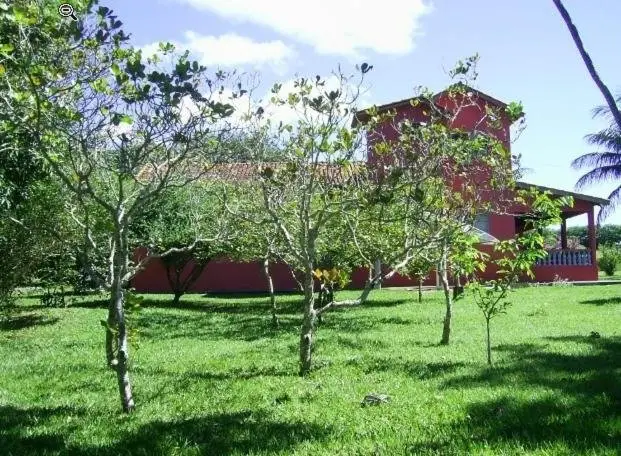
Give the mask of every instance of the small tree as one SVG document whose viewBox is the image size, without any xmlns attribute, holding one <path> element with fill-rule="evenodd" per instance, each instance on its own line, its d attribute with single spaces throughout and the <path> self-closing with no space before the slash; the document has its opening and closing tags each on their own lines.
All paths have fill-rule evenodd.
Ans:
<svg viewBox="0 0 621 456">
<path fill-rule="evenodd" d="M 492 261 L 498 268 L 498 278 L 485 282 L 475 277 L 468 285 L 477 305 L 481 310 L 485 318 L 486 332 L 487 362 L 492 365 L 490 325 L 493 318 L 506 312 L 507 307 L 511 304 L 508 295 L 515 283 L 523 276 L 534 278 L 532 268 L 537 260 L 546 256 L 545 239 L 543 233 L 546 226 L 560 222 L 561 207 L 572 204 L 571 198 L 565 198 L 552 199 L 545 193 L 540 193 L 533 190 L 527 192 L 522 192 L 518 195 L 517 200 L 529 206 L 530 210 L 526 218 L 526 229 L 514 239 L 499 241 L 494 247 L 494 251 L 498 256 Z M 481 257 L 473 256 L 470 262 L 464 262 L 474 268 Z"/>
<path fill-rule="evenodd" d="M 148 259 L 136 262 L 132 259 L 131 229 L 143 210 L 154 205 L 168 188 L 182 187 L 199 178 L 205 171 L 205 159 L 213 158 L 217 151 L 219 133 L 227 128 L 222 119 L 232 114 L 233 106 L 217 101 L 214 96 L 227 77 L 221 72 L 208 79 L 206 68 L 189 60 L 187 52 L 174 60 L 172 69 L 160 69 L 158 55 L 144 60 L 141 51 L 127 47 L 128 36 L 121 29 L 122 24 L 108 8 L 98 7 L 95 0 L 74 5 L 80 14 L 80 21 L 59 22 L 56 12 L 33 1 L 23 1 L 0 10 L 0 30 L 7 24 L 17 27 L 19 33 L 11 34 L 8 53 L 12 71 L 0 74 L 12 88 L 11 96 L 3 100 L 16 120 L 22 118 L 33 141 L 33 147 L 68 190 L 98 206 L 105 214 L 109 226 L 107 250 L 110 298 L 106 328 L 106 354 L 108 362 L 116 370 L 122 409 L 128 413 L 135 407 L 129 375 L 129 349 L 125 305 L 126 288 L 130 280 Z M 159 55 L 170 56 L 174 50 L 173 45 L 161 45 Z M 160 256 L 180 251 L 174 247 Z M 47 38 L 43 45 L 38 38 L 42 36 Z"/>
<path fill-rule="evenodd" d="M 185 188 L 172 189 L 166 193 L 158 204 L 145 212 L 141 217 L 142 221 L 135 231 L 137 238 L 135 244 L 149 245 L 151 255 L 172 252 L 161 257 L 170 287 L 173 293 L 173 305 L 178 305 L 182 296 L 194 285 L 212 259 L 225 255 L 229 249 L 229 238 L 233 236 L 233 228 L 218 197 L 218 187 L 209 182 L 193 182 Z"/>
<path fill-rule="evenodd" d="M 369 293 L 363 293 L 361 299 L 343 302 L 330 301 L 319 307 L 315 296 L 315 271 L 319 265 L 322 245 L 340 241 L 331 237 L 330 227 L 343 220 L 343 213 L 360 203 L 355 190 L 364 187 L 367 178 L 366 167 L 352 162 L 360 144 L 359 127 L 351 127 L 351 115 L 359 94 L 360 81 L 371 66 L 365 64 L 360 67 L 359 81 L 339 73 L 327 80 L 318 77 L 313 79 L 301 78 L 296 80 L 291 91 L 285 92 L 278 83 L 273 89 L 270 103 L 260 108 L 258 123 L 263 122 L 262 115 L 276 109 L 291 110 L 294 120 L 289 124 L 274 125 L 269 120 L 258 129 L 262 134 L 261 143 L 273 144 L 276 137 L 277 148 L 283 152 L 283 160 L 277 163 L 263 161 L 261 148 L 252 147 L 256 152 L 253 161 L 257 166 L 254 182 L 248 184 L 247 190 L 251 192 L 259 191 L 263 200 L 263 213 L 267 216 L 282 240 L 280 254 L 299 275 L 304 297 L 304 312 L 300 338 L 300 375 L 310 373 L 315 324 L 320 315 L 334 307 L 359 304 Z"/>
<path fill-rule="evenodd" d="M 404 273 L 409 277 L 417 281 L 418 298 L 418 302 L 421 303 L 422 301 L 422 288 L 424 280 L 429 274 L 433 267 L 434 266 L 432 262 L 425 258 L 418 258 L 410 262 L 404 269 Z"/>
</svg>

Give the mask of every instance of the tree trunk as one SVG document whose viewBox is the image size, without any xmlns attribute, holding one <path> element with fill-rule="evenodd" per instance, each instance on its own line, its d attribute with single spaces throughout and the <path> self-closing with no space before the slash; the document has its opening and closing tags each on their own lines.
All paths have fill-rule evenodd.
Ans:
<svg viewBox="0 0 621 456">
<path fill-rule="evenodd" d="M 446 311 L 443 326 L 443 331 L 442 335 L 441 344 L 448 345 L 450 341 L 451 328 L 452 310 L 452 299 L 450 287 L 448 279 L 447 261 L 445 256 L 442 261 L 442 267 L 440 272 L 440 276 L 441 282 L 445 297 Z"/>
<path fill-rule="evenodd" d="M 106 332 L 106 340 L 105 344 L 106 356 L 107 363 L 110 368 L 115 369 L 118 363 L 117 353 L 114 340 L 115 338 L 115 334 L 112 328 L 116 327 L 116 317 L 114 304 L 111 299 L 111 301 L 109 305 L 107 321 Z"/>
<path fill-rule="evenodd" d="M 461 284 L 461 281 L 459 275 L 456 275 L 455 280 L 455 284 L 453 290 L 453 300 L 459 298 L 462 294 L 463 296 L 464 288 Z"/>
<path fill-rule="evenodd" d="M 113 258 L 111 297 L 111 303 L 113 304 L 117 327 L 117 352 L 118 362 L 116 367 L 118 384 L 121 403 L 124 412 L 129 413 L 135 408 L 128 369 L 129 357 L 129 352 L 127 336 L 127 329 L 124 310 L 124 297 L 123 280 L 129 261 L 129 255 L 128 246 L 122 232 L 122 226 L 117 226 L 116 241 L 117 248 L 114 253 Z"/>
<path fill-rule="evenodd" d="M 375 271 L 374 276 L 370 277 L 370 279 L 366 282 L 365 287 L 362 292 L 359 299 L 359 303 L 360 305 L 364 304 L 367 300 L 371 292 L 382 279 L 382 275 L 381 271 Z M 390 273 L 387 277 L 391 276 Z"/>
<path fill-rule="evenodd" d="M 491 349 L 490 326 L 490 318 L 486 318 L 486 322 L 487 340 L 487 359 L 488 365 L 492 366 Z"/>
<path fill-rule="evenodd" d="M 311 362 L 316 314 L 314 307 L 314 282 L 312 272 L 312 267 L 305 272 L 303 287 L 304 293 L 304 315 L 301 329 L 300 342 L 300 375 L 304 376 L 310 373 L 311 367 Z"/>
<path fill-rule="evenodd" d="M 605 100 L 610 110 L 611 115 L 620 129 L 621 129 L 621 113 L 612 94 L 608 88 L 604 83 L 597 72 L 590 56 L 586 51 L 578 31 L 561 0 L 553 0 L 567 27 L 589 73 Z"/>
<path fill-rule="evenodd" d="M 174 295 L 172 302 L 173 306 L 179 306 L 181 298 L 196 282 L 208 264 L 210 259 L 203 259 L 199 261 L 193 258 L 192 253 L 186 252 L 181 254 L 172 254 L 162 259 L 165 265 L 169 285 Z M 191 263 L 191 269 L 184 278 L 183 273 Z"/>
<path fill-rule="evenodd" d="M 382 267 L 382 263 L 380 259 L 375 260 L 374 270 L 374 274 L 375 276 L 379 276 L 380 278 L 376 283 L 375 287 L 378 289 L 381 289 L 382 283 L 381 277 Z"/>
<path fill-rule="evenodd" d="M 117 373 L 117 378 L 122 408 L 124 412 L 129 413 L 133 410 L 135 406 L 132 394 L 132 390 L 129 376 L 128 367 L 129 356 L 127 334 L 127 330 L 124 313 L 124 299 L 122 287 L 119 287 L 112 292 L 115 294 L 115 307 L 118 324 L 118 363 L 116 367 Z"/>
<path fill-rule="evenodd" d="M 267 282 L 270 299 L 270 305 L 272 320 L 272 325 L 276 328 L 278 328 L 279 324 L 277 313 L 276 299 L 272 277 L 269 268 L 269 257 L 265 257 L 263 263 L 263 271 Z"/>
<path fill-rule="evenodd" d="M 422 292 L 423 278 L 421 277 L 419 277 L 418 286 L 418 302 L 421 303 L 422 301 Z"/>
<path fill-rule="evenodd" d="M 177 307 L 179 305 L 181 297 L 185 294 L 184 293 L 183 291 L 177 291 L 179 290 L 175 291 L 174 292 L 174 297 L 173 295 L 172 305 L 173 307 Z"/>
<path fill-rule="evenodd" d="M 118 344 L 115 348 L 115 342 L 114 342 L 116 335 L 113 328 L 117 329 L 117 321 L 116 317 L 114 289 L 111 287 L 111 295 L 108 307 L 108 314 L 106 323 L 106 333 L 105 348 L 107 364 L 110 368 L 115 369 L 118 364 L 117 354 Z M 117 253 L 118 245 L 115 241 L 111 243 L 112 254 L 110 257 L 110 272 L 113 276 L 115 265 L 115 256 Z M 110 278 L 112 281 L 113 277 Z"/>
</svg>

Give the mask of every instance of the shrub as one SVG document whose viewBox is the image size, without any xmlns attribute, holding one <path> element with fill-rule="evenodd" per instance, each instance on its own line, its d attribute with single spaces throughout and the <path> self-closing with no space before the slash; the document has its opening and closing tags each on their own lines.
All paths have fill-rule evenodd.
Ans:
<svg viewBox="0 0 621 456">
<path fill-rule="evenodd" d="M 601 255 L 598 261 L 599 269 L 603 271 L 608 276 L 613 276 L 616 271 L 618 263 L 621 261 L 621 253 L 619 249 L 611 246 L 607 246 L 602 248 Z"/>
</svg>

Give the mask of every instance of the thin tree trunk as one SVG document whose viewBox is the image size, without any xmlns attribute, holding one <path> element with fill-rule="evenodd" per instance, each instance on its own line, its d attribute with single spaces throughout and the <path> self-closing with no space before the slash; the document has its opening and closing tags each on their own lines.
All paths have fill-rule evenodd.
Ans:
<svg viewBox="0 0 621 456">
<path fill-rule="evenodd" d="M 181 299 L 186 293 L 196 282 L 208 264 L 210 259 L 199 262 L 193 258 L 191 254 L 187 252 L 176 256 L 175 255 L 162 259 L 166 268 L 166 272 L 169 285 L 174 295 L 172 304 L 176 306 L 179 305 Z M 191 267 L 185 278 L 183 278 L 183 273 L 191 263 Z"/>
<path fill-rule="evenodd" d="M 270 299 L 270 305 L 272 320 L 272 324 L 276 329 L 279 325 L 279 322 L 277 314 L 277 310 L 275 293 L 274 288 L 272 277 L 269 268 L 269 257 L 265 256 L 263 263 L 263 271 L 267 282 Z"/>
<path fill-rule="evenodd" d="M 453 291 L 453 298 L 454 300 L 460 297 L 463 293 L 463 286 L 461 285 L 461 281 L 459 275 L 456 275 L 455 279 L 455 283 Z"/>
<path fill-rule="evenodd" d="M 112 282 L 111 299 L 114 306 L 117 328 L 117 348 L 118 362 L 116 367 L 118 384 L 121 403 L 124 412 L 129 413 L 135 408 L 128 369 L 129 355 L 127 332 L 124 309 L 124 293 L 122 279 L 125 274 L 129 256 L 128 247 L 122 232 L 117 234 L 117 248 L 114 257 L 114 262 Z"/>
<path fill-rule="evenodd" d="M 359 304 L 364 304 L 367 300 L 371 292 L 382 279 L 382 275 L 381 271 L 375 271 L 374 276 L 370 277 L 370 280 L 368 280 L 359 299 Z M 391 276 L 393 274 L 388 274 L 387 277 Z"/>
<path fill-rule="evenodd" d="M 490 326 L 490 318 L 486 317 L 486 321 L 487 341 L 487 359 L 488 365 L 492 365 L 491 350 Z"/>
<path fill-rule="evenodd" d="M 382 267 L 382 263 L 380 259 L 375 260 L 374 271 L 375 276 L 379 276 L 380 278 L 376 283 L 376 287 L 377 289 L 381 289 L 382 285 L 381 275 Z"/>
<path fill-rule="evenodd" d="M 418 302 L 421 303 L 422 301 L 422 290 L 423 278 L 421 277 L 419 277 L 418 286 Z"/>
<path fill-rule="evenodd" d="M 611 92 L 601 79 L 597 72 L 590 56 L 586 51 L 578 31 L 571 18 L 568 12 L 564 6 L 561 0 L 553 0 L 554 3 L 562 17 L 582 58 L 591 77 L 602 94 L 618 127 L 621 129 L 621 113 Z"/>
<path fill-rule="evenodd" d="M 114 290 L 111 288 L 111 297 L 108 306 L 108 312 L 106 330 L 105 348 L 107 364 L 110 368 L 115 369 L 118 364 L 117 353 L 118 346 L 115 348 L 115 339 L 116 335 L 113 330 L 117 325 Z M 115 256 L 117 253 L 118 244 L 116 242 L 112 242 L 111 246 L 112 254 L 109 259 L 110 274 L 114 276 L 115 263 Z M 111 281 L 114 277 L 110 277 Z"/>
<path fill-rule="evenodd" d="M 447 262 L 446 255 L 442 261 L 442 267 L 440 273 L 440 277 L 445 297 L 446 311 L 444 319 L 443 327 L 443 331 L 442 335 L 441 344 L 448 345 L 450 341 L 451 330 L 452 308 L 452 299 L 450 287 L 448 279 Z"/>
<path fill-rule="evenodd" d="M 116 317 L 114 304 L 111 299 L 111 301 L 109 305 L 107 321 L 106 332 L 106 340 L 105 344 L 106 356 L 107 363 L 110 368 L 115 369 L 118 363 L 117 354 L 115 346 L 115 334 L 112 328 L 116 327 Z"/>
<path fill-rule="evenodd" d="M 116 367 L 117 373 L 117 378 L 122 408 L 124 412 L 129 413 L 135 408 L 132 392 L 128 369 L 129 353 L 127 335 L 127 330 L 124 313 L 123 304 L 123 290 L 119 287 L 115 292 L 115 300 L 116 304 L 115 309 L 118 322 L 118 363 Z"/>
<path fill-rule="evenodd" d="M 310 373 L 312 362 L 312 352 L 316 312 L 314 308 L 314 282 L 311 267 L 305 273 L 303 288 L 304 288 L 304 315 L 301 329 L 300 342 L 300 375 L 304 376 Z"/>
</svg>

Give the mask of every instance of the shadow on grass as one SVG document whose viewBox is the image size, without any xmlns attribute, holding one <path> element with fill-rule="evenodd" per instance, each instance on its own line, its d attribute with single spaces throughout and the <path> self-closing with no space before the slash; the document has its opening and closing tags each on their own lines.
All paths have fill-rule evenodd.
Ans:
<svg viewBox="0 0 621 456">
<path fill-rule="evenodd" d="M 2 448 L 2 454 L 13 455 L 35 455 L 66 450 L 65 440 L 63 436 L 59 434 L 42 433 L 33 435 L 32 428 L 49 424 L 50 420 L 71 417 L 79 417 L 83 416 L 83 411 L 72 407 L 42 407 L 22 408 L 10 405 L 0 406 L 0 448 Z"/>
<path fill-rule="evenodd" d="M 617 407 L 611 404 L 601 403 L 586 404 L 579 401 L 560 401 L 555 397 L 546 397 L 529 400 L 519 400 L 509 396 L 505 396 L 496 399 L 479 402 L 468 407 L 465 419 L 456 421 L 440 434 L 439 440 L 422 442 L 412 445 L 407 449 L 413 454 L 464 454 L 469 451 L 474 454 L 477 442 L 486 442 L 477 448 L 485 447 L 489 453 L 516 454 L 523 454 L 528 451 L 544 450 L 546 454 L 617 454 L 621 444 L 621 433 L 618 424 L 620 416 Z"/>
<path fill-rule="evenodd" d="M 189 294 L 183 296 L 178 304 L 172 303 L 172 297 L 169 299 L 160 299 L 151 297 L 147 294 L 142 304 L 143 307 L 186 310 L 215 313 L 236 314 L 248 314 L 265 315 L 269 314 L 271 307 L 268 295 L 235 294 L 224 298 L 211 295 L 205 295 Z M 277 312 L 279 315 L 296 314 L 302 312 L 302 299 L 299 295 L 291 294 L 277 296 Z"/>
<path fill-rule="evenodd" d="M 48 317 L 36 314 L 26 314 L 24 315 L 14 315 L 8 316 L 3 319 L 0 319 L 0 330 L 5 331 L 21 330 L 22 329 L 38 326 L 53 325 L 60 319 L 56 318 Z"/>
<path fill-rule="evenodd" d="M 467 410 L 466 419 L 455 423 L 440 434 L 452 436 L 450 440 L 416 443 L 411 447 L 411 451 L 421 454 L 448 453 L 466 448 L 473 442 L 486 442 L 490 445 L 512 445 L 517 449 L 534 449 L 555 446 L 576 452 L 598 450 L 612 452 L 621 449 L 621 378 L 618 371 L 621 366 L 621 338 L 593 338 L 578 335 L 546 338 L 548 345 L 523 344 L 499 346 L 497 350 L 508 354 L 507 360 L 490 368 L 482 368 L 478 373 L 454 377 L 445 381 L 443 386 L 454 388 L 506 387 L 517 383 L 540 392 L 529 400 L 506 395 L 470 405 Z M 563 353 L 561 344 L 572 344 L 576 343 L 587 344 L 589 348 L 576 355 L 573 349 Z"/>
<path fill-rule="evenodd" d="M 599 306 L 604 305 L 621 304 L 621 296 L 617 296 L 619 297 L 615 297 L 603 298 L 586 300 L 580 301 L 580 304 L 586 304 L 595 305 Z"/>
<path fill-rule="evenodd" d="M 193 301 L 181 302 L 175 309 L 168 301 L 144 299 L 143 308 L 159 309 L 157 312 L 144 312 L 137 315 L 137 323 L 143 334 L 149 337 L 172 339 L 190 337 L 216 339 L 230 339 L 252 341 L 264 338 L 272 338 L 298 331 L 301 323 L 302 313 L 300 297 L 296 295 L 286 297 L 289 301 L 279 300 L 278 305 L 279 327 L 274 329 L 271 322 L 270 307 L 268 301 L 243 301 L 238 303 L 222 302 L 210 302 L 206 297 Z M 376 319 L 356 313 L 356 310 L 363 309 L 367 304 L 359 307 L 339 309 L 323 314 L 323 321 L 317 325 L 318 331 L 325 329 L 347 333 L 363 331 L 389 325 L 408 325 L 413 321 L 395 317 L 387 317 Z M 397 305 L 407 301 L 395 300 L 392 305 Z M 192 310 L 192 312 L 176 312 L 176 310 Z"/>
<path fill-rule="evenodd" d="M 466 364 L 459 362 L 434 362 L 426 363 L 390 358 L 375 357 L 362 362 L 362 369 L 365 374 L 369 374 L 375 372 L 391 372 L 403 374 L 419 380 L 427 380 L 439 377 L 453 373 Z"/>
<path fill-rule="evenodd" d="M 44 424 L 53 418 L 59 420 L 76 414 L 76 410 L 61 408 L 40 408 L 22 409 L 10 406 L 0 407 L 0 422 L 3 426 L 0 435 L 0 446 L 5 454 L 34 455 L 56 453 L 80 455 L 158 454 L 169 454 L 190 451 L 194 454 L 217 455 L 235 453 L 244 454 L 260 452 L 286 452 L 302 442 L 324 439 L 331 433 L 330 428 L 316 424 L 297 421 L 282 421 L 275 419 L 265 410 L 245 410 L 227 413 L 216 413 L 185 419 L 165 421 L 153 421 L 143 425 L 136 430 L 126 432 L 120 427 L 118 431 L 119 439 L 110 444 L 99 446 L 82 446 L 66 443 L 65 436 L 54 433 L 34 435 L 27 430 L 29 426 L 36 423 Z"/>
<path fill-rule="evenodd" d="M 185 338 L 215 340 L 230 339 L 234 340 L 253 341 L 265 338 L 274 338 L 299 330 L 300 318 L 291 318 L 280 315 L 278 328 L 274 328 L 268 313 L 246 315 L 242 314 L 215 314 L 208 312 L 179 313 L 163 309 L 157 312 L 140 312 L 135 318 L 136 325 L 140 328 L 141 336 L 156 339 L 174 339 Z"/>
<path fill-rule="evenodd" d="M 379 300 L 372 298 L 367 301 L 358 308 L 366 308 L 387 307 L 394 307 L 406 304 L 412 304 L 414 300 L 400 299 L 387 299 L 389 295 L 385 295 L 385 299 Z"/>
<path fill-rule="evenodd" d="M 234 300 L 254 298 L 259 299 L 264 299 L 268 300 L 270 296 L 268 292 L 235 292 L 231 293 L 221 292 L 208 292 L 200 295 L 205 298 L 210 298 L 220 300 L 227 300 L 232 299 Z M 289 297 L 298 299 L 302 296 L 301 292 L 293 291 L 291 292 L 276 292 L 275 294 L 277 299 L 285 297 Z"/>
</svg>

